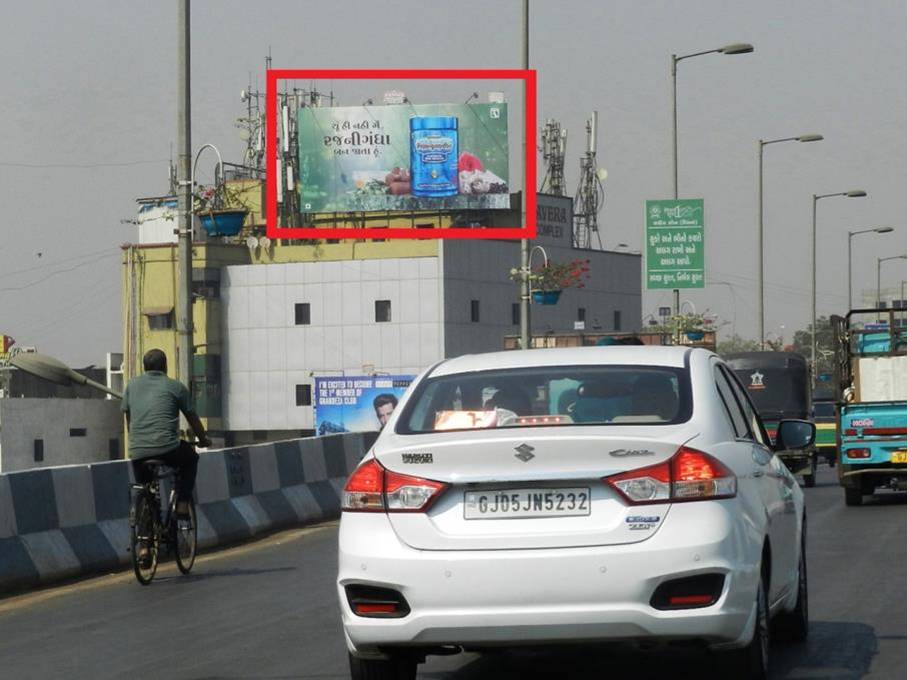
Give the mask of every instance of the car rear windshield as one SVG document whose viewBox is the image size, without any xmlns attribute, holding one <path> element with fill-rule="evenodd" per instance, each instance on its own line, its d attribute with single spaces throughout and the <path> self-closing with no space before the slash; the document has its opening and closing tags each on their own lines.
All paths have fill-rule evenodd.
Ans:
<svg viewBox="0 0 907 680">
<path fill-rule="evenodd" d="M 398 421 L 396 432 L 402 434 L 509 427 L 593 425 L 667 425 L 688 421 L 692 411 L 689 381 L 686 369 L 650 366 L 550 366 L 463 373 L 428 378 L 419 384 Z"/>
<path fill-rule="evenodd" d="M 826 417 L 835 416 L 835 404 L 827 402 L 816 402 L 814 405 L 814 415 L 817 417 Z"/>
<path fill-rule="evenodd" d="M 784 416 L 795 417 L 804 417 L 808 415 L 808 377 L 800 371 L 778 368 L 762 368 L 748 369 L 734 368 L 735 373 L 746 388 L 749 395 L 763 419 L 777 419 Z"/>
</svg>

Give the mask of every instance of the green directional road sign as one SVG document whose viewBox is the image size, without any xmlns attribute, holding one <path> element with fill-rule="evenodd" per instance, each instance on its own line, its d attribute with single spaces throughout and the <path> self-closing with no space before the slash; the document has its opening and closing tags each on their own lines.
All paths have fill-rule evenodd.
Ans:
<svg viewBox="0 0 907 680">
<path fill-rule="evenodd" d="M 646 200 L 646 289 L 668 289 L 701 288 L 705 287 L 704 220 L 704 199 L 682 199 L 678 200 Z"/>
</svg>

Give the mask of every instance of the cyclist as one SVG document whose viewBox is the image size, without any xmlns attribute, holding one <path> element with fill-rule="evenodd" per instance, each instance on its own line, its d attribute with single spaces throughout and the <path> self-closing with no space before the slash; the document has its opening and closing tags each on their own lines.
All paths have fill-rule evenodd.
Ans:
<svg viewBox="0 0 907 680">
<path fill-rule="evenodd" d="M 142 462 L 151 458 L 160 459 L 176 470 L 177 515 L 187 515 L 194 488 L 198 462 L 198 455 L 190 444 L 179 439 L 179 416 L 182 411 L 198 440 L 198 446 L 205 448 L 212 445 L 194 408 L 189 390 L 180 382 L 167 377 L 167 362 L 165 353 L 159 349 L 151 349 L 143 357 L 144 374 L 131 380 L 124 393 L 121 407 L 127 418 L 129 452 L 137 482 L 143 484 L 151 481 L 150 473 Z"/>
</svg>

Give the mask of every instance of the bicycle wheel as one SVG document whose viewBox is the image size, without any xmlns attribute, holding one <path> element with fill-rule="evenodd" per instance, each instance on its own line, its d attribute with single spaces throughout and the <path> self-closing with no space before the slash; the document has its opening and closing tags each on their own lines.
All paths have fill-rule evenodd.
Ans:
<svg viewBox="0 0 907 680">
<path fill-rule="evenodd" d="M 174 541 L 175 545 L 175 555 L 178 568 L 182 574 L 188 574 L 193 567 L 197 552 L 197 530 L 196 511 L 194 503 L 189 502 L 189 513 L 187 517 L 174 517 L 175 533 Z"/>
<path fill-rule="evenodd" d="M 136 497 L 134 503 L 134 521 L 132 527 L 132 534 L 131 549 L 133 566 L 135 575 L 140 584 L 147 585 L 151 583 L 157 568 L 160 542 L 159 533 L 156 529 L 153 502 L 146 492 L 140 492 Z M 148 550 L 144 557 L 140 555 L 143 548 Z"/>
</svg>

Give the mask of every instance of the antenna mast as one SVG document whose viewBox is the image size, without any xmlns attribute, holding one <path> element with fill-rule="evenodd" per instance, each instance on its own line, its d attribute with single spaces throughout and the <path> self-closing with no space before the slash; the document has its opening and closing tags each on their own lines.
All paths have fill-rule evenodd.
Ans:
<svg viewBox="0 0 907 680">
<path fill-rule="evenodd" d="M 601 180 L 604 174 L 604 170 L 599 170 L 596 163 L 598 112 L 593 110 L 592 118 L 586 121 L 587 141 L 587 151 L 580 160 L 580 174 L 579 186 L 574 201 L 574 243 L 577 248 L 591 248 L 593 233 L 601 250 L 602 245 L 598 227 L 597 217 L 604 200 L 604 192 Z"/>
<path fill-rule="evenodd" d="M 564 164 L 566 151 L 567 135 L 566 128 L 562 129 L 559 122 L 548 118 L 542 132 L 542 147 L 543 159 L 547 167 L 546 174 L 542 182 L 541 191 L 560 196 L 566 195 L 566 186 L 564 174 Z"/>
</svg>

